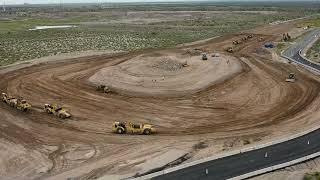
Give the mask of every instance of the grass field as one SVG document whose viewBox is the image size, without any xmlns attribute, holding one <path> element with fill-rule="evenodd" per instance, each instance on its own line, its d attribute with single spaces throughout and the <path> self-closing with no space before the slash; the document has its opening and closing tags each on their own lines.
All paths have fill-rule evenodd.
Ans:
<svg viewBox="0 0 320 180">
<path fill-rule="evenodd" d="M 171 47 L 180 44 L 208 38 L 228 33 L 235 32 L 279 20 L 285 20 L 302 17 L 311 13 L 308 11 L 302 11 L 296 12 L 291 10 L 280 12 L 272 10 L 264 11 L 256 11 L 258 8 L 235 9 L 239 11 L 161 11 L 132 11 L 124 8 L 110 10 L 109 6 L 107 9 L 65 9 L 62 11 L 56 11 L 48 12 L 45 10 L 22 10 L 9 14 L 0 14 L 0 66 L 10 64 L 19 61 L 70 52 L 92 50 L 116 50 L 129 51 L 138 49 Z M 49 25 L 76 25 L 78 28 L 64 29 L 29 31 L 28 29 L 38 26 Z M 221 10 L 221 7 L 216 9 Z M 166 9 L 164 6 L 162 10 Z"/>
<path fill-rule="evenodd" d="M 308 26 L 315 27 L 320 27 L 320 15 L 317 15 L 312 18 L 305 21 L 300 24 L 300 27 L 304 27 Z"/>
</svg>

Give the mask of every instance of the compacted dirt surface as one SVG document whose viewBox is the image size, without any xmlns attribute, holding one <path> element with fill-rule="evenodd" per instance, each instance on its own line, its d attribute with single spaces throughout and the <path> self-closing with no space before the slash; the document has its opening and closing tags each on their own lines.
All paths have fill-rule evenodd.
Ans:
<svg viewBox="0 0 320 180">
<path fill-rule="evenodd" d="M 242 146 L 297 132 L 319 124 L 320 110 L 320 88 L 319 77 L 287 63 L 274 61 L 270 52 L 263 48 L 263 43 L 279 39 L 283 33 L 293 28 L 293 24 L 267 25 L 242 34 L 234 34 L 216 38 L 204 43 L 173 49 L 153 50 L 76 58 L 65 61 L 53 61 L 36 64 L 32 66 L 11 71 L 0 70 L 0 90 L 16 97 L 22 96 L 33 105 L 30 112 L 21 112 L 1 102 L 0 107 L 0 179 L 90 179 L 102 177 L 106 179 L 115 179 L 132 176 L 138 173 L 144 173 L 154 168 L 165 165 L 181 157 L 185 157 L 186 162 L 212 155 L 218 152 L 229 150 L 235 146 Z M 110 132 L 113 121 L 129 121 L 154 124 L 158 133 L 150 136 L 136 135 L 117 135 Z M 71 119 L 61 120 L 42 111 L 44 103 L 56 103 L 68 108 L 72 115 Z M 232 55 L 224 51 L 226 47 L 232 46 L 232 41 L 248 35 L 253 32 L 253 38 L 235 47 L 235 51 Z M 106 94 L 96 91 L 95 85 L 102 82 L 115 88 L 112 94 Z M 286 83 L 285 80 L 290 72 L 296 73 L 297 83 Z M 202 52 L 208 53 L 209 57 L 207 61 L 201 61 L 201 55 L 193 52 L 195 48 Z M 211 53 L 219 53 L 220 57 L 211 57 Z M 183 68 L 184 61 L 188 61 L 189 66 Z M 258 40 L 263 36 L 263 41 Z M 184 52 L 191 54 L 186 56 Z"/>
<path fill-rule="evenodd" d="M 107 86 L 115 92 L 132 96 L 139 96 L 143 97 L 147 96 L 160 97 L 177 97 L 190 95 L 205 89 L 234 75 L 241 72 L 241 64 L 236 58 L 229 56 L 223 56 L 217 53 L 209 54 L 207 56 L 207 60 L 202 60 L 202 56 L 192 56 L 192 51 L 187 49 L 168 53 L 168 51 L 141 55 L 127 61 L 116 66 L 109 66 L 101 70 L 89 79 L 92 82 L 97 85 L 103 84 Z M 193 52 L 198 54 L 201 52 Z"/>
</svg>

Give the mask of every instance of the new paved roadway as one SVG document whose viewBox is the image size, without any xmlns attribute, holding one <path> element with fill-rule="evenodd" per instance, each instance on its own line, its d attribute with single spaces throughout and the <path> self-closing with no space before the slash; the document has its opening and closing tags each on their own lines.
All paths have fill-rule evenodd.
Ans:
<svg viewBox="0 0 320 180">
<path fill-rule="evenodd" d="M 309 33 L 302 39 L 293 45 L 284 52 L 283 55 L 301 63 L 312 68 L 320 71 L 320 65 L 315 63 L 313 63 L 304 58 L 305 57 L 300 56 L 300 52 L 307 46 L 320 36 L 320 29 L 315 29 Z"/>
<path fill-rule="evenodd" d="M 258 170 L 294 160 L 320 151 L 320 130 L 317 130 L 300 137 L 281 143 L 270 146 L 264 148 L 243 153 L 234 155 L 211 161 L 199 164 L 175 171 L 170 173 L 155 177 L 152 179 L 163 180 L 171 180 L 175 179 L 190 180 L 218 180 L 227 179 Z M 311 67 L 320 71 L 320 67 L 319 64 L 311 63 L 299 55 L 300 51 L 313 41 L 316 36 L 319 36 L 320 30 L 316 29 L 307 34 L 302 40 L 295 44 L 282 54 L 298 62 Z"/>
<path fill-rule="evenodd" d="M 283 163 L 297 159 L 320 151 L 320 145 L 319 141 L 320 137 L 320 130 L 317 130 L 306 135 L 295 139 L 278 144 L 270 146 L 260 149 L 238 154 L 192 166 L 176 171 L 153 178 L 153 179 L 166 180 L 180 179 L 183 180 L 219 180 L 231 178 L 237 176 L 261 169 Z"/>
</svg>

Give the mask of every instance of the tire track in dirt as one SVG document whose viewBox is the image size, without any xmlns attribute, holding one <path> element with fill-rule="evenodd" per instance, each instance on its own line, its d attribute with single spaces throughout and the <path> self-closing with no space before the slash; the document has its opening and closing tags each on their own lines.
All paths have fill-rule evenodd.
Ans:
<svg viewBox="0 0 320 180">
<path fill-rule="evenodd" d="M 1 137 L 8 140 L 14 136 L 14 143 L 37 147 L 45 145 L 56 146 L 59 150 L 48 156 L 55 164 L 51 170 L 38 177 L 45 178 L 65 173 L 72 169 L 76 169 L 86 165 L 96 169 L 90 165 L 100 158 L 110 159 L 113 164 L 103 165 L 110 168 L 110 172 L 114 172 L 117 163 L 125 161 L 126 157 L 121 157 L 110 153 L 123 150 L 137 149 L 140 143 L 144 143 L 152 147 L 159 146 L 160 150 L 167 141 L 186 141 L 185 137 L 189 138 L 188 143 L 194 141 L 203 135 L 208 135 L 219 138 L 235 136 L 265 134 L 273 132 L 278 125 L 287 123 L 287 127 L 277 127 L 281 128 L 294 129 L 304 124 L 300 117 L 308 117 L 313 115 L 308 111 L 312 109 L 319 110 L 319 93 L 320 87 L 319 83 L 288 65 L 270 61 L 271 55 L 256 55 L 254 51 L 264 43 L 253 40 L 248 43 L 241 44 L 234 55 L 242 63 L 243 71 L 235 76 L 194 94 L 177 98 L 166 98 L 132 97 L 116 94 L 107 95 L 96 92 L 87 80 L 99 69 L 110 66 L 114 66 L 145 52 L 142 51 L 114 56 L 102 56 L 74 59 L 67 62 L 54 62 L 42 64 L 14 71 L 1 75 L 0 84 L 0 90 L 16 96 L 21 96 L 27 99 L 36 108 L 25 114 L 18 112 L 2 103 L 0 105 L 0 113 L 9 114 L 16 118 L 11 121 L 23 121 L 18 125 L 13 125 L 2 132 Z M 111 124 L 117 120 L 147 122 L 155 124 L 159 132 L 157 136 L 119 136 L 111 133 Z M 96 153 L 85 160 L 60 159 L 63 153 L 60 148 L 75 145 L 93 147 Z M 62 121 L 41 111 L 43 103 L 59 103 L 70 109 L 73 116 L 70 120 Z M 201 45 L 200 48 L 218 51 L 224 50 L 224 45 L 230 44 L 234 38 L 239 38 L 242 34 L 218 38 Z M 283 82 L 289 72 L 296 72 L 298 79 L 297 83 L 292 84 Z M 15 124 L 7 119 L 0 116 L 0 123 Z M 265 41 L 269 41 L 277 37 L 268 35 Z M 77 148 L 66 153 L 77 153 Z M 17 136 L 15 132 L 18 128 L 21 133 Z M 120 161 L 113 161 L 118 157 Z"/>
</svg>

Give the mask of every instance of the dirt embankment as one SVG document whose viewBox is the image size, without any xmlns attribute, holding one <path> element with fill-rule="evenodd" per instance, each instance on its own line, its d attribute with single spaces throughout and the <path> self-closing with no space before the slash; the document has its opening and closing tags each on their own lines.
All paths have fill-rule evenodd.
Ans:
<svg viewBox="0 0 320 180">
<path fill-rule="evenodd" d="M 8 72 L 0 75 L 0 90 L 15 96 L 22 96 L 33 105 L 32 111 L 25 113 L 20 112 L 0 102 L 0 142 L 2 149 L 0 157 L 4 157 L 0 167 L 1 179 L 57 179 L 78 178 L 89 179 L 103 176 L 116 177 L 142 173 L 151 168 L 165 164 L 176 157 L 193 151 L 196 144 L 203 141 L 207 145 L 191 157 L 190 161 L 212 155 L 221 151 L 289 134 L 319 124 L 320 95 L 320 84 L 314 77 L 306 72 L 297 70 L 294 66 L 273 61 L 270 53 L 262 48 L 263 43 L 279 38 L 283 32 L 287 32 L 291 28 L 288 24 L 278 26 L 264 27 L 262 31 L 255 30 L 254 38 L 237 46 L 233 55 L 225 53 L 225 48 L 231 45 L 233 40 L 241 38 L 244 34 L 229 35 L 217 38 L 200 45 L 194 45 L 174 50 L 179 52 L 186 48 L 198 48 L 206 52 L 218 52 L 223 55 L 216 65 L 212 58 L 205 62 L 196 59 L 191 65 L 208 68 L 212 71 L 220 71 L 220 68 L 229 68 L 225 59 L 230 59 L 235 66 L 239 62 L 244 70 L 230 78 L 213 83 L 219 76 L 210 78 L 204 73 L 197 78 L 192 76 L 189 80 L 194 82 L 205 77 L 205 89 L 200 88 L 196 93 L 177 98 L 132 97 L 127 95 L 105 94 L 95 91 L 95 87 L 89 82 L 90 77 L 109 68 L 128 73 L 121 77 L 124 81 L 130 72 L 149 73 L 154 65 L 158 65 L 154 73 L 165 72 L 157 69 L 162 66 L 161 60 L 149 61 L 145 64 L 137 63 L 151 57 L 137 58 L 153 52 L 138 52 L 113 56 L 105 55 L 77 58 L 62 62 L 50 62 Z M 153 123 L 159 131 L 158 135 L 146 136 L 115 135 L 111 133 L 111 125 L 115 120 Z M 74 115 L 70 120 L 62 121 L 41 111 L 44 103 L 56 103 L 64 105 Z M 298 78 L 297 83 L 288 83 L 284 81 L 289 72 L 295 72 Z M 173 50 L 161 50 L 162 54 L 178 62 L 182 59 L 171 55 Z M 187 82 L 183 76 L 184 70 L 177 70 L 174 75 Z M 203 73 L 200 69 L 195 68 L 191 73 Z M 264 42 L 257 41 L 260 36 L 264 37 Z M 164 160 L 157 164 L 159 157 Z M 155 162 L 153 167 L 147 162 Z M 125 72 L 122 67 L 128 68 Z M 165 88 L 171 87 L 168 83 Z M 263 34 L 265 30 L 269 34 Z M 137 87 L 136 83 L 131 86 Z"/>
</svg>

